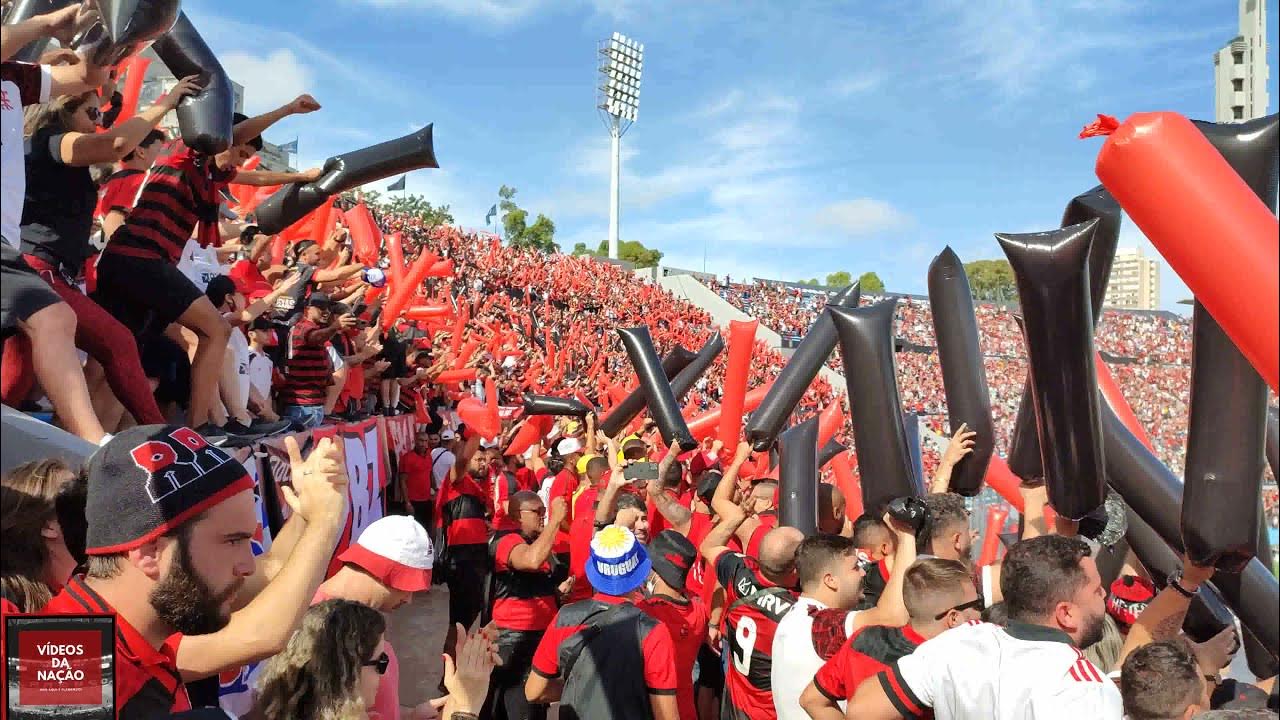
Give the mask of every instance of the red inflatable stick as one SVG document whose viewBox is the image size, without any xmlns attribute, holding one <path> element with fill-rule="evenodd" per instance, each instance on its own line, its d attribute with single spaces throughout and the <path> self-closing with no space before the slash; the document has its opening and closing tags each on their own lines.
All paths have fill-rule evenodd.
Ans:
<svg viewBox="0 0 1280 720">
<path fill-rule="evenodd" d="M 449 259 L 435 261 L 427 273 L 427 277 L 451 277 L 454 273 L 454 268 L 453 261 Z"/>
<path fill-rule="evenodd" d="M 1128 429 L 1150 450 L 1154 450 L 1149 437 L 1116 383 L 1107 366 L 1100 355 L 1095 354 L 1095 364 L 1098 387 L 1104 399 Z"/>
<path fill-rule="evenodd" d="M 846 421 L 843 408 L 843 399 L 839 395 L 821 414 L 819 420 L 819 428 L 818 447 L 823 447 L 833 438 Z"/>
<path fill-rule="evenodd" d="M 979 567 L 990 565 L 996 561 L 1000 546 L 1000 533 L 1003 528 L 1009 511 L 1001 505 L 988 505 L 982 548 L 977 563 Z"/>
<path fill-rule="evenodd" d="M 499 399 L 494 378 L 490 375 L 485 377 L 484 382 L 484 388 L 486 400 L 486 408 L 490 418 L 490 424 L 495 430 L 493 437 L 495 437 L 500 430 L 501 426 Z"/>
<path fill-rule="evenodd" d="M 277 235 L 272 238 L 271 245 L 271 264 L 276 266 L 283 265 L 288 245 L 288 241 L 284 237 Z"/>
<path fill-rule="evenodd" d="M 994 490 L 1019 512 L 1024 512 L 1024 503 L 1019 489 L 1021 481 L 1010 469 L 1005 460 L 997 455 L 993 455 L 989 464 L 985 477 L 985 483 Z"/>
<path fill-rule="evenodd" d="M 477 369 L 473 367 L 471 368 L 464 368 L 447 370 L 438 374 L 432 382 L 443 385 L 475 380 L 477 377 Z"/>
<path fill-rule="evenodd" d="M 451 353 L 454 357 L 458 357 L 466 324 L 469 318 L 469 312 L 468 305 L 460 305 L 459 312 L 456 316 L 450 340 L 450 349 Z"/>
<path fill-rule="evenodd" d="M 1191 121 L 1173 112 L 1136 113 L 1122 123 L 1104 116 L 1081 132 L 1081 137 L 1109 134 L 1095 163 L 1097 176 L 1274 391 L 1280 386 L 1280 234 L 1277 218 Z"/>
<path fill-rule="evenodd" d="M 404 315 L 407 319 L 416 321 L 421 320 L 426 320 L 434 318 L 447 317 L 452 314 L 452 307 L 448 305 L 418 305 L 405 310 Z"/>
<path fill-rule="evenodd" d="M 724 380 L 718 436 L 725 448 L 736 447 L 739 441 L 742 427 L 745 397 L 755 337 L 759 323 L 756 319 L 749 321 L 730 321 L 727 367 Z"/>
<path fill-rule="evenodd" d="M 354 256 L 358 262 L 371 266 L 377 263 L 382 242 L 382 234 L 365 202 L 361 202 L 345 212 L 344 216 L 351 236 Z"/>
<path fill-rule="evenodd" d="M 689 421 L 688 426 L 693 437 L 699 441 L 717 434 L 718 429 L 720 429 L 723 406 L 710 410 Z M 746 393 L 743 398 L 742 408 L 739 415 L 753 411 L 759 406 L 772 386 L 772 382 L 754 389 Z M 725 450 L 729 452 L 729 446 L 725 446 Z"/>
<path fill-rule="evenodd" d="M 525 420 L 513 437 L 510 443 L 504 452 L 506 456 L 522 455 L 531 447 L 549 433 L 554 422 L 554 416 L 531 416 Z"/>
<path fill-rule="evenodd" d="M 146 70 L 151 61 L 139 55 L 134 55 L 120 64 L 120 73 L 125 79 L 122 95 L 121 110 L 115 121 L 116 127 L 131 118 L 136 114 L 141 92 L 144 82 Z"/>
<path fill-rule="evenodd" d="M 396 321 L 401 312 L 415 293 L 418 286 L 422 283 L 431 260 L 430 256 L 423 254 L 408 271 L 400 284 L 394 288 L 381 314 L 380 319 L 384 330 L 389 329 Z"/>
<path fill-rule="evenodd" d="M 850 521 L 855 520 L 863 514 L 862 492 L 859 484 L 853 473 L 851 457 L 848 452 L 840 452 L 828 463 L 832 470 L 835 477 L 835 486 L 839 488 L 845 499 L 846 516 Z"/>
<path fill-rule="evenodd" d="M 481 341 L 476 339 L 470 339 L 460 349 L 459 353 L 454 358 L 454 368 L 457 369 L 462 367 L 469 361 L 476 351 L 481 345 Z"/>
<path fill-rule="evenodd" d="M 485 439 L 492 439 L 498 435 L 498 427 L 494 426 L 492 417 L 487 407 L 477 398 L 469 395 L 458 402 L 457 409 L 458 414 L 463 423 L 473 430 L 481 437 Z"/>
<path fill-rule="evenodd" d="M 386 239 L 386 246 L 388 261 L 387 274 L 391 282 L 393 289 L 399 286 L 406 272 L 401 233 L 393 232 Z"/>
</svg>

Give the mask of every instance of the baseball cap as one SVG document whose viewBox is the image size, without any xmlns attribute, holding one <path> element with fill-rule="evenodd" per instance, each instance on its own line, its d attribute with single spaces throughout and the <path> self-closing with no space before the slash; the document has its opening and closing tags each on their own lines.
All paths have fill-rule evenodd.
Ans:
<svg viewBox="0 0 1280 720">
<path fill-rule="evenodd" d="M 220 449 L 211 445 L 196 431 L 180 425 L 146 425 L 127 429 L 117 434 L 91 457 L 88 464 L 85 515 L 87 524 L 86 551 L 90 556 L 125 552 L 172 532 L 201 513 L 239 493 L 253 489 L 254 482 L 241 463 Z"/>
<path fill-rule="evenodd" d="M 388 515 L 372 523 L 359 535 L 358 539 L 338 556 L 339 561 L 357 566 L 385 585 L 404 592 L 418 592 L 430 588 L 434 554 L 432 543 L 427 531 L 412 516 Z"/>
<path fill-rule="evenodd" d="M 309 306 L 315 307 L 330 308 L 332 305 L 330 298 L 327 293 L 319 292 L 313 292 L 308 299 L 307 304 Z"/>
<path fill-rule="evenodd" d="M 665 529 L 649 542 L 648 551 L 652 568 L 666 584 L 677 590 L 684 590 L 688 573 L 697 558 L 698 551 L 687 537 L 672 529 Z"/>
<path fill-rule="evenodd" d="M 556 450 L 559 455 L 564 456 L 583 451 L 583 444 L 579 439 L 571 437 L 565 437 L 556 446 Z"/>
<path fill-rule="evenodd" d="M 440 434 L 441 440 L 446 441 L 453 440 L 457 437 L 454 431 L 450 429 L 444 429 Z"/>
<path fill-rule="evenodd" d="M 630 530 L 620 526 L 612 525 L 597 532 L 591 541 L 589 558 L 585 570 L 586 577 L 597 592 L 612 596 L 622 596 L 640 587 L 648 577 L 652 567 L 647 551 Z"/>
<path fill-rule="evenodd" d="M 591 460 L 599 456 L 591 454 L 586 454 L 580 457 L 576 463 L 576 470 L 578 474 L 583 475 L 587 473 L 587 466 Z"/>
</svg>

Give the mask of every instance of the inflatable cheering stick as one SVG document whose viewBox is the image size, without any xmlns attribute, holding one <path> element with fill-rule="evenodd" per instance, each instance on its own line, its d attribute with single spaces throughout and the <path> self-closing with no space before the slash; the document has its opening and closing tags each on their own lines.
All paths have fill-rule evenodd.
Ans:
<svg viewBox="0 0 1280 720">
<path fill-rule="evenodd" d="M 1023 318 L 1044 472 L 1051 505 L 1060 515 L 1077 521 L 1104 503 L 1106 478 L 1102 450 L 1098 392 L 1094 364 L 1093 326 L 1087 269 L 1088 254 L 1098 220 L 1047 232 L 1026 234 L 995 234 L 1015 273 Z"/>
<path fill-rule="evenodd" d="M 619 401 L 600 422 L 599 429 L 609 437 L 617 436 L 645 407 L 645 397 L 643 388 L 637 388 Z M 672 379 L 696 357 L 695 353 L 677 345 L 662 358 L 661 364 L 666 378 Z"/>
<path fill-rule="evenodd" d="M 779 526 L 796 528 L 809 537 L 818 532 L 818 421 L 815 416 L 779 434 L 777 445 L 779 456 L 779 482 L 780 490 L 778 520 Z"/>
<path fill-rule="evenodd" d="M 1181 511 L 1182 536 L 1188 556 L 1198 565 L 1213 565 L 1230 572 L 1239 572 L 1254 555 L 1257 538 L 1264 458 L 1266 387 L 1261 378 L 1203 307 L 1196 305 L 1193 316 L 1193 348 L 1184 496 Z"/>
<path fill-rule="evenodd" d="M 1065 208 L 1060 227 L 1066 227 L 1096 219 L 1098 221 L 1088 259 L 1092 316 L 1095 329 L 1102 316 L 1104 299 L 1118 242 L 1123 212 L 1118 203 L 1103 186 L 1098 185 L 1073 198 Z M 1025 481 L 1043 478 L 1041 455 L 1036 429 L 1031 383 L 1029 376 L 1026 382 L 1011 438 L 1008 464 L 1015 474 Z"/>
<path fill-rule="evenodd" d="M 893 325 L 896 300 L 889 299 L 869 306 L 852 309 L 840 307 L 829 308 L 846 370 L 846 378 L 854 439 L 858 454 L 864 506 L 869 512 L 875 512 L 893 499 L 917 494 L 919 485 L 915 478 L 897 385 L 893 345 Z"/>
<path fill-rule="evenodd" d="M 757 452 L 762 451 L 771 446 L 809 386 L 836 347 L 837 335 L 828 313 L 825 309 L 819 316 L 778 376 L 772 388 L 760 406 L 749 418 L 746 428 L 746 436 Z M 860 298 L 860 285 L 856 283 L 846 288 L 830 300 L 827 307 L 857 308 Z M 850 374 L 852 366 L 846 366 L 846 375 Z"/>
<path fill-rule="evenodd" d="M 754 340 L 759 324 L 757 320 L 746 321 L 730 321 L 730 334 L 728 361 L 722 392 L 719 438 L 725 448 L 734 447 L 738 444 L 741 432 L 744 409 L 744 404 Z"/>
<path fill-rule="evenodd" d="M 818 454 L 818 468 L 824 468 L 829 462 L 842 453 L 847 452 L 848 448 L 837 441 L 833 439 L 823 445 Z"/>
<path fill-rule="evenodd" d="M 664 443 L 669 447 L 677 445 L 684 451 L 693 450 L 698 444 L 691 436 L 672 387 L 666 377 L 653 345 L 647 326 L 638 327 L 618 330 L 620 337 L 638 377 L 646 399 L 647 406 L 661 433 Z"/>
<path fill-rule="evenodd" d="M 233 135 L 234 93 L 229 77 L 213 53 L 185 14 L 181 13 L 171 29 L 155 41 L 153 50 L 173 75 L 179 78 L 199 74 L 204 84 L 199 93 L 185 97 L 180 103 L 176 111 L 182 141 L 187 146 L 206 155 L 218 154 L 230 147 Z M 262 230 L 263 234 L 274 234 L 293 223 L 288 223 L 270 231 Z M 301 218 L 302 213 L 292 220 Z"/>
<path fill-rule="evenodd" d="M 170 31 L 178 19 L 180 8 L 180 0 L 97 0 L 100 19 L 72 40 L 71 46 L 84 61 L 100 67 L 112 66 L 139 52 L 160 36 Z"/>
<path fill-rule="evenodd" d="M 4 25 L 12 25 L 27 21 L 37 16 L 57 11 L 81 0 L 17 0 L 4 19 Z M 31 43 L 17 51 L 9 60 L 36 64 L 47 48 L 51 38 L 45 37 Z"/>
<path fill-rule="evenodd" d="M 1138 517 L 1150 525 L 1163 541 L 1179 553 L 1183 550 L 1179 521 L 1183 490 L 1182 482 L 1147 449 L 1110 409 L 1105 408 L 1102 415 L 1106 451 L 1106 467 L 1108 480 Z M 1215 582 L 1244 625 L 1254 634 L 1273 657 L 1280 646 L 1280 616 L 1274 611 L 1280 604 L 1280 587 L 1275 576 L 1257 559 L 1250 559 L 1238 577 L 1218 571 Z M 1130 522 L 1130 544 L 1138 551 L 1132 535 L 1133 523 Z M 1223 522 L 1231 522 L 1238 515 L 1238 511 L 1227 518 L 1219 518 Z"/>
<path fill-rule="evenodd" d="M 696 383 L 710 368 L 715 359 L 723 350 L 725 346 L 723 338 L 720 333 L 716 331 L 708 340 L 690 363 L 683 368 L 670 382 L 671 387 L 677 401 L 681 401 L 693 387 Z"/>
<path fill-rule="evenodd" d="M 1274 477 L 1280 477 L 1280 418 L 1275 408 L 1270 408 L 1267 413 L 1266 424 L 1265 451 L 1266 458 Z"/>
<path fill-rule="evenodd" d="M 557 416 L 585 417 L 591 410 L 577 399 L 526 393 L 524 397 L 524 416 L 552 415 Z"/>
<path fill-rule="evenodd" d="M 1110 134 L 1099 153 L 1095 169 L 1099 178 L 1237 345 L 1274 391 L 1280 384 L 1280 245 L 1276 241 L 1280 228 L 1276 216 L 1242 177 L 1194 124 L 1174 112 L 1135 113 L 1123 123 L 1104 116 L 1081 132 L 1081 137 Z M 1150 178 L 1161 178 L 1158 191 L 1153 189 Z"/>
<path fill-rule="evenodd" d="M 433 149 L 432 124 L 408 135 L 359 150 L 328 158 L 324 164 L 322 177 L 313 183 L 290 183 L 281 188 L 259 206 L 256 214 L 262 233 L 273 234 L 289 226 L 308 213 L 316 209 L 331 196 L 380 179 L 418 169 L 439 167 Z"/>
<path fill-rule="evenodd" d="M 928 273 L 928 291 L 949 416 L 950 434 L 954 435 L 962 423 L 974 432 L 972 452 L 963 458 L 952 471 L 950 491 L 966 496 L 974 496 L 980 491 L 994 447 L 994 425 L 991 412 L 990 397 L 981 351 L 976 317 L 968 280 L 962 262 L 949 246 L 931 263 Z"/>
</svg>

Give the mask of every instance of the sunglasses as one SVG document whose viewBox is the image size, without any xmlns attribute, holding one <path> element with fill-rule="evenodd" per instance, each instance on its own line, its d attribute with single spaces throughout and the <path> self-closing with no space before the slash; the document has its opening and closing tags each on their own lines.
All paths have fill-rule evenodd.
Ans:
<svg viewBox="0 0 1280 720">
<path fill-rule="evenodd" d="M 533 513 L 541 517 L 546 518 L 546 508 L 536 510 L 530 509 L 521 509 L 519 513 Z"/>
<path fill-rule="evenodd" d="M 378 675 L 384 675 L 388 669 L 390 658 L 386 652 L 382 652 L 376 659 L 363 662 L 361 667 L 374 667 Z"/>
<path fill-rule="evenodd" d="M 955 606 L 944 611 L 935 616 L 935 620 L 940 620 L 946 616 L 952 611 L 959 612 L 970 609 L 974 609 L 981 610 L 983 606 L 983 599 L 979 597 L 971 601 Z"/>
</svg>

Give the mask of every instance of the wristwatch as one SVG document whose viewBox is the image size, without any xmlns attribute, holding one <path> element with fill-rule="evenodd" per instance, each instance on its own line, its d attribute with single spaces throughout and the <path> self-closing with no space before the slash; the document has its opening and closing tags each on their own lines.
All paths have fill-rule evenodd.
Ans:
<svg viewBox="0 0 1280 720">
<path fill-rule="evenodd" d="M 449 720 L 478 720 L 478 715 L 474 713 L 468 712 L 456 711 L 451 714 Z"/>
<path fill-rule="evenodd" d="M 1198 589 L 1189 589 L 1182 585 L 1181 581 L 1184 573 L 1180 569 L 1168 576 L 1167 582 L 1168 586 L 1173 588 L 1184 597 L 1189 599 L 1195 596 Z"/>
</svg>

